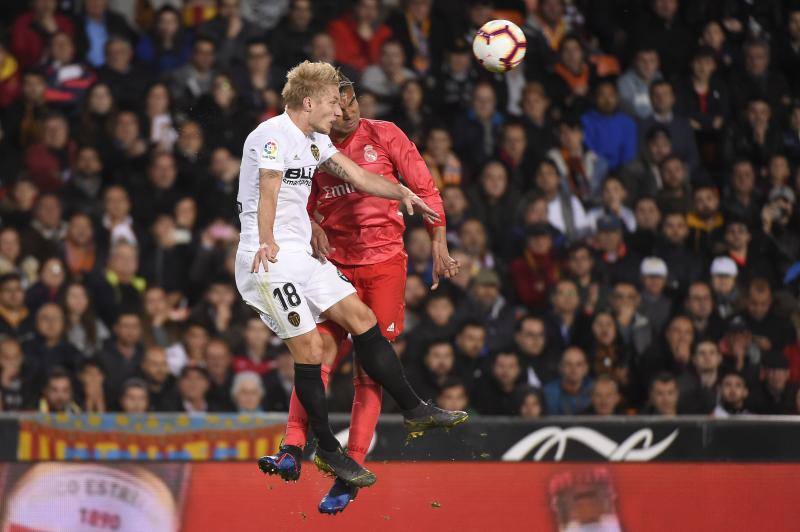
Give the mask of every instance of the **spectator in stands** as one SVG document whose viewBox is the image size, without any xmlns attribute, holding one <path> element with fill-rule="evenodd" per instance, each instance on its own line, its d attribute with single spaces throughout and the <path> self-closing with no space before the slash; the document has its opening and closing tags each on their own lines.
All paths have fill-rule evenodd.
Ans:
<svg viewBox="0 0 800 532">
<path fill-rule="evenodd" d="M 641 284 L 640 301 L 638 307 L 638 312 L 647 319 L 654 332 L 661 331 L 672 313 L 672 300 L 665 293 L 668 276 L 668 266 L 663 260 L 657 257 L 647 257 L 640 263 Z"/>
<path fill-rule="evenodd" d="M 23 252 L 34 256 L 40 263 L 48 258 L 59 254 L 61 241 L 66 232 L 67 224 L 62 219 L 62 207 L 58 196 L 51 194 L 43 194 L 38 196 L 34 208 L 34 215 L 29 228 L 23 237 Z"/>
<path fill-rule="evenodd" d="M 76 18 L 77 28 L 76 34 L 77 48 L 83 51 L 86 61 L 94 68 L 102 67 L 106 62 L 105 52 L 107 43 L 114 35 L 130 40 L 135 40 L 135 33 L 128 25 L 123 16 L 109 9 L 108 0 L 87 0 L 83 6 L 83 12 Z"/>
<path fill-rule="evenodd" d="M 91 218 L 86 214 L 78 212 L 69 217 L 66 234 L 62 246 L 62 255 L 64 259 L 66 269 L 70 276 L 80 279 L 87 275 L 99 272 L 101 263 L 105 262 L 106 250 L 99 250 L 95 244 L 94 231 Z"/>
<path fill-rule="evenodd" d="M 516 191 L 511 187 L 506 169 L 500 162 L 494 160 L 487 163 L 482 169 L 479 176 L 479 184 L 468 193 L 469 203 L 472 213 L 482 222 L 488 233 L 489 239 L 493 252 L 500 256 L 508 256 L 511 252 L 512 240 L 513 236 L 508 229 L 513 224 L 515 216 Z"/>
<path fill-rule="evenodd" d="M 216 56 L 216 41 L 202 35 L 193 42 L 191 58 L 189 62 L 171 73 L 171 92 L 178 108 L 188 109 L 197 104 L 201 97 L 211 92 L 213 80 L 216 74 L 214 67 Z"/>
<path fill-rule="evenodd" d="M 659 169 L 659 173 L 661 180 L 661 185 L 656 197 L 660 209 L 665 212 L 674 211 L 688 212 L 693 207 L 688 168 L 684 161 L 675 155 L 669 155 L 661 163 Z"/>
<path fill-rule="evenodd" d="M 56 303 L 46 303 L 39 308 L 35 316 L 35 336 L 23 344 L 26 358 L 34 361 L 35 365 L 42 368 L 61 367 L 68 371 L 76 371 L 79 367 L 82 356 L 73 346 L 66 341 L 65 332 L 64 313 Z"/>
<path fill-rule="evenodd" d="M 454 338 L 453 345 L 456 358 L 456 366 L 460 371 L 463 376 L 463 382 L 469 385 L 473 383 L 474 379 L 480 376 L 482 372 L 485 360 L 486 348 L 486 329 L 480 322 L 472 320 L 466 320 L 460 327 Z"/>
<path fill-rule="evenodd" d="M 466 386 L 461 381 L 456 378 L 451 378 L 444 382 L 436 399 L 437 406 L 444 409 L 458 409 L 463 411 L 472 410 L 469 404 L 469 398 Z"/>
<path fill-rule="evenodd" d="M 45 94 L 46 84 L 44 75 L 38 71 L 33 70 L 24 73 L 22 77 L 22 86 L 21 97 L 4 110 L 3 124 L 3 138 L 9 146 L 17 150 L 21 150 L 38 140 L 38 133 L 41 126 L 41 120 L 50 111 L 45 101 Z M 10 168 L 18 167 L 20 158 L 17 154 L 14 161 L 3 162 Z"/>
<path fill-rule="evenodd" d="M 473 172 L 487 162 L 494 154 L 497 148 L 497 141 L 500 137 L 500 129 L 504 121 L 502 114 L 497 110 L 497 96 L 493 87 L 488 83 L 482 82 L 475 85 L 469 110 L 456 115 L 451 128 L 453 138 L 454 150 L 462 162 Z"/>
<path fill-rule="evenodd" d="M 243 334 L 243 344 L 234 360 L 234 369 L 237 373 L 243 371 L 254 371 L 263 376 L 274 368 L 274 362 L 271 358 L 268 348 L 272 334 L 265 324 L 256 316 L 251 316 L 246 322 Z"/>
<path fill-rule="evenodd" d="M 584 414 L 599 416 L 604 416 L 619 415 L 623 413 L 621 406 L 622 400 L 617 382 L 610 376 L 605 374 L 597 377 L 594 382 L 591 393 L 591 404 Z"/>
<path fill-rule="evenodd" d="M 653 112 L 650 94 L 650 87 L 653 82 L 662 79 L 658 52 L 653 48 L 643 48 L 636 51 L 631 65 L 624 74 L 619 77 L 617 84 L 620 100 L 621 109 L 628 114 L 641 120 L 649 118 Z"/>
<path fill-rule="evenodd" d="M 591 373 L 596 376 L 605 375 L 611 375 L 627 391 L 631 379 L 629 369 L 631 363 L 635 355 L 635 351 L 632 347 L 622 336 L 613 314 L 607 311 L 600 311 L 594 314 L 591 326 L 591 338 L 584 342 L 587 346 L 587 357 L 590 362 Z M 618 285 L 621 289 L 624 285 Z"/>
<path fill-rule="evenodd" d="M 777 274 L 782 277 L 794 259 L 800 256 L 800 238 L 791 221 L 795 211 L 796 196 L 789 187 L 776 187 L 769 192 L 768 202 L 761 211 L 762 228 L 766 241 L 763 248 L 765 256 L 775 269 Z"/>
<path fill-rule="evenodd" d="M 581 121 L 583 125 L 586 145 L 590 149 L 596 152 L 608 162 L 610 171 L 614 171 L 634 158 L 637 152 L 637 126 L 631 118 L 618 109 L 619 105 L 617 90 L 615 84 L 610 81 L 601 81 L 595 89 L 595 109 L 588 112 L 582 116 Z"/>
<path fill-rule="evenodd" d="M 25 357 L 19 341 L 13 337 L 2 335 L 0 339 L 0 406 L 5 412 L 14 411 L 31 410 L 35 408 L 41 386 L 41 378 L 44 368 L 37 365 L 31 360 Z"/>
<path fill-rule="evenodd" d="M 595 204 L 603 182 L 608 170 L 608 164 L 606 160 L 593 151 L 585 147 L 583 130 L 579 121 L 568 118 L 561 122 L 558 129 L 559 135 L 559 145 L 549 150 L 546 155 L 557 167 L 563 183 L 569 190 L 573 194 L 586 205 Z"/>
<path fill-rule="evenodd" d="M 253 125 L 253 121 L 248 110 L 243 107 L 242 101 L 228 75 L 218 74 L 214 77 L 210 93 L 202 97 L 194 110 L 194 114 L 207 130 L 206 143 L 209 149 L 216 148 L 225 148 L 230 151 L 238 151 L 248 133 Z M 212 154 L 212 164 L 214 158 Z"/>
<path fill-rule="evenodd" d="M 472 50 L 467 41 L 458 37 L 449 47 L 446 53 L 444 64 L 438 67 L 439 72 L 435 79 L 436 92 L 434 96 L 435 107 L 443 116 L 453 116 L 468 110 L 470 102 L 470 97 L 479 78 L 479 74 L 471 57 Z"/>
<path fill-rule="evenodd" d="M 146 382 L 148 392 L 149 404 L 155 412 L 174 412 L 179 411 L 181 402 L 177 387 L 177 379 L 170 371 L 165 350 L 159 346 L 149 346 L 145 352 L 141 361 L 138 375 Z"/>
<path fill-rule="evenodd" d="M 139 378 L 133 377 L 124 382 L 119 400 L 121 411 L 127 414 L 146 414 L 150 409 L 150 407 L 147 382 Z"/>
<path fill-rule="evenodd" d="M 230 388 L 230 394 L 235 405 L 235 411 L 242 413 L 250 413 L 262 411 L 262 403 L 264 396 L 264 388 L 261 377 L 256 372 L 246 371 L 237 374 Z"/>
<path fill-rule="evenodd" d="M 6 335 L 17 338 L 20 343 L 32 338 L 34 330 L 33 318 L 25 304 L 24 291 L 21 277 L 15 273 L 8 273 L 0 276 L 0 335 Z"/>
<path fill-rule="evenodd" d="M 755 97 L 742 105 L 743 122 L 737 127 L 729 129 L 723 146 L 725 161 L 729 163 L 740 157 L 744 157 L 752 161 L 759 168 L 766 167 L 771 156 L 779 152 L 783 145 L 782 133 L 773 120 L 773 110 L 768 102 L 762 97 Z"/>
<path fill-rule="evenodd" d="M 737 284 L 738 268 L 735 261 L 729 257 L 721 256 L 714 259 L 710 265 L 711 285 L 714 299 L 716 303 L 716 313 L 724 320 L 728 320 L 740 310 L 741 304 L 739 290 Z"/>
<path fill-rule="evenodd" d="M 417 365 L 410 368 L 408 374 L 409 381 L 420 396 L 431 398 L 437 397 L 445 381 L 449 378 L 459 376 L 456 367 L 454 349 L 450 342 L 446 340 L 436 340 L 428 345 L 424 354 Z"/>
<path fill-rule="evenodd" d="M 628 249 L 625 245 L 623 237 L 624 225 L 621 219 L 614 215 L 603 215 L 596 220 L 597 231 L 594 238 L 595 248 L 595 261 L 602 280 L 609 285 L 614 285 L 619 282 L 634 283 L 638 280 L 641 258 L 635 251 Z"/>
<path fill-rule="evenodd" d="M 588 315 L 593 314 L 596 308 L 601 308 L 605 305 L 610 287 L 604 283 L 598 282 L 595 277 L 594 258 L 590 247 L 586 241 L 579 241 L 567 248 L 567 259 L 564 267 L 563 276 L 568 277 L 576 283 L 583 312 Z"/>
<path fill-rule="evenodd" d="M 701 414 L 705 415 L 713 411 L 717 401 L 718 389 L 723 383 L 721 368 L 722 356 L 715 341 L 709 338 L 703 338 L 696 342 L 692 356 L 692 371 L 681 374 L 677 379 L 681 404 L 679 409 L 681 412 Z"/>
<path fill-rule="evenodd" d="M 659 373 L 653 380 L 650 386 L 649 399 L 649 404 L 643 412 L 645 414 L 666 417 L 674 417 L 678 415 L 679 391 L 678 385 L 675 377 L 669 373 Z"/>
<path fill-rule="evenodd" d="M 699 156 L 693 129 L 687 117 L 676 113 L 676 99 L 672 84 L 664 79 L 653 83 L 650 88 L 650 96 L 653 107 L 653 114 L 641 123 L 640 131 L 644 132 L 649 131 L 654 125 L 660 125 L 666 128 L 672 143 L 673 153 L 686 161 L 692 171 L 699 167 Z"/>
<path fill-rule="evenodd" d="M 475 265 L 479 268 L 493 268 L 496 264 L 496 260 L 494 255 L 487 248 L 488 241 L 485 229 L 480 221 L 474 218 L 469 218 L 463 222 L 459 234 L 459 241 L 464 252 L 468 254 L 473 260 Z"/>
<path fill-rule="evenodd" d="M 73 389 L 71 377 L 69 372 L 63 368 L 56 366 L 49 369 L 38 408 L 39 412 L 46 413 L 68 413 L 73 414 L 80 413 L 80 408 L 74 400 Z"/>
<path fill-rule="evenodd" d="M 661 236 L 654 249 L 654 254 L 670 265 L 668 283 L 671 288 L 687 288 L 691 281 L 700 277 L 703 267 L 701 259 L 687 249 L 685 243 L 689 235 L 689 230 L 685 216 L 682 212 L 669 212 L 665 214 L 661 228 Z"/>
<path fill-rule="evenodd" d="M 16 273 L 23 277 L 23 284 L 29 286 L 31 281 L 28 277 L 29 274 L 35 274 L 38 270 L 38 261 L 34 258 L 30 256 L 26 257 L 22 255 L 22 246 L 19 233 L 17 229 L 11 226 L 0 228 L 0 275 L 4 275 L 8 273 Z"/>
<path fill-rule="evenodd" d="M 517 329 L 514 335 L 515 352 L 520 353 L 527 382 L 529 386 L 540 388 L 558 376 L 559 357 L 557 352 L 550 347 L 547 338 L 545 322 L 541 318 L 534 316 L 526 316 L 517 323 Z"/>
<path fill-rule="evenodd" d="M 96 317 L 87 289 L 81 282 L 72 281 L 65 284 L 62 293 L 60 303 L 65 316 L 66 324 L 66 337 L 68 342 L 85 356 L 91 356 L 99 352 L 103 345 L 110 337 L 111 333 L 101 320 Z"/>
<path fill-rule="evenodd" d="M 135 375 L 142 362 L 144 351 L 142 344 L 142 329 L 139 315 L 132 312 L 121 312 L 115 322 L 113 329 L 113 337 L 107 341 L 105 347 L 97 356 L 106 371 L 108 391 L 112 397 L 119 397 L 122 386 L 125 380 Z"/>
<path fill-rule="evenodd" d="M 669 371 L 678 374 L 685 372 L 689 367 L 692 351 L 692 345 L 694 338 L 694 332 L 691 320 L 683 315 L 675 315 L 669 322 L 663 334 L 663 341 L 655 342 L 651 345 L 650 349 L 637 359 L 635 370 L 639 388 L 634 391 L 634 402 L 638 403 L 639 399 L 645 399 L 641 394 L 647 393 L 652 378 L 659 373 Z"/>
<path fill-rule="evenodd" d="M 795 332 L 791 324 L 777 316 L 773 307 L 773 292 L 768 282 L 762 278 L 755 278 L 749 284 L 745 306 L 745 311 L 742 316 L 746 321 L 753 335 L 755 342 L 763 353 L 774 350 L 781 351 L 788 345 L 795 341 Z"/>
<path fill-rule="evenodd" d="M 125 241 L 120 241 L 113 245 L 109 254 L 108 266 L 104 277 L 97 275 L 89 276 L 87 280 L 99 313 L 102 319 L 107 323 L 111 323 L 118 312 L 127 310 L 138 312 L 141 308 L 141 296 L 146 287 L 145 279 L 136 275 L 139 263 L 137 247 Z"/>
<path fill-rule="evenodd" d="M 68 180 L 62 191 L 65 206 L 70 214 L 80 213 L 97 218 L 102 212 L 102 203 L 99 198 L 104 181 L 104 168 L 100 153 L 94 146 L 86 145 L 77 149 L 74 163 L 68 173 Z M 94 240 L 92 234 L 90 240 Z"/>
<path fill-rule="evenodd" d="M 112 404 L 107 400 L 104 385 L 106 377 L 101 363 L 95 358 L 89 358 L 82 361 L 77 375 L 80 386 L 77 391 L 78 400 L 77 401 L 83 412 L 104 414 L 106 412 L 116 410 Z"/>
<path fill-rule="evenodd" d="M 547 304 L 548 287 L 557 281 L 560 275 L 560 267 L 553 246 L 553 240 L 550 228 L 547 224 L 537 224 L 526 228 L 526 243 L 522 256 L 512 262 L 509 268 L 509 273 L 514 289 L 517 301 L 532 310 L 540 312 L 544 310 Z"/>
<path fill-rule="evenodd" d="M 433 0 L 414 0 L 406 3 L 404 11 L 398 10 L 387 22 L 391 29 L 394 37 L 402 43 L 409 68 L 422 75 L 438 70 L 446 44 L 454 39 L 449 25 L 440 14 L 432 9 Z"/>
<path fill-rule="evenodd" d="M 776 351 L 767 351 L 763 356 L 761 363 L 764 377 L 760 386 L 751 397 L 754 411 L 760 414 L 780 415 L 792 413 L 794 408 L 795 388 L 789 382 L 789 361 L 783 353 Z"/>
<path fill-rule="evenodd" d="M 724 219 L 720 211 L 719 191 L 711 182 L 700 182 L 695 185 L 693 192 L 693 210 L 687 214 L 687 221 L 690 231 L 688 246 L 696 254 L 706 259 L 710 259 L 715 253 L 721 251 L 721 243 L 724 224 Z"/>
<path fill-rule="evenodd" d="M 174 71 L 186 63 L 190 59 L 191 51 L 191 42 L 189 34 L 182 28 L 180 12 L 171 5 L 164 5 L 158 10 L 150 33 L 141 35 L 136 48 L 136 57 L 145 65 L 159 76 Z"/>
<path fill-rule="evenodd" d="M 195 366 L 187 365 L 181 370 L 178 382 L 178 387 L 180 394 L 182 411 L 191 414 L 205 414 L 211 411 L 205 396 L 209 388 L 209 379 L 207 371 L 201 366 Z"/>
<path fill-rule="evenodd" d="M 653 48 L 657 51 L 664 76 L 668 79 L 685 68 L 688 63 L 694 41 L 689 30 L 683 23 L 678 15 L 679 4 L 678 0 L 650 0 L 648 9 L 643 10 L 640 18 L 635 24 L 630 32 L 629 41 L 637 48 Z"/>
<path fill-rule="evenodd" d="M 627 193 L 621 181 L 616 177 L 612 175 L 607 177 L 602 184 L 601 201 L 600 205 L 590 210 L 587 214 L 591 225 L 596 228 L 597 220 L 602 217 L 609 215 L 618 217 L 624 224 L 625 233 L 633 233 L 636 229 L 636 221 L 633 211 L 624 204 L 626 199 Z"/>
<path fill-rule="evenodd" d="M 100 82 L 107 84 L 119 106 L 136 107 L 152 78 L 152 71 L 134 62 L 134 50 L 132 41 L 121 36 L 112 34 L 108 36 L 108 40 L 104 46 L 105 62 L 97 72 Z"/>
<path fill-rule="evenodd" d="M 721 317 L 715 312 L 715 304 L 712 291 L 709 285 L 704 281 L 696 281 L 690 284 L 684 303 L 684 307 L 686 314 L 692 321 L 694 328 L 696 340 L 705 337 L 709 338 L 715 341 L 719 341 L 724 333 L 725 328 L 725 324 Z"/>
<path fill-rule="evenodd" d="M 587 61 L 586 53 L 580 40 L 576 34 L 565 35 L 560 43 L 558 50 L 558 59 L 554 64 L 549 86 L 549 93 L 558 96 L 558 103 L 565 112 L 580 115 L 590 107 L 589 97 L 596 82 L 597 75 L 594 65 Z M 550 3 L 562 3 L 560 1 Z"/>
<path fill-rule="evenodd" d="M 245 47 L 249 39 L 257 35 L 258 31 L 255 26 L 242 17 L 241 4 L 240 0 L 219 0 L 217 3 L 218 7 L 217 16 L 197 28 L 197 33 L 208 37 L 217 44 L 216 62 L 221 69 L 229 69 L 237 64 L 245 55 Z"/>
<path fill-rule="evenodd" d="M 737 218 L 743 221 L 746 227 L 755 227 L 759 219 L 759 209 L 761 202 L 756 189 L 756 171 L 751 161 L 747 159 L 736 159 L 731 168 L 730 182 L 723 195 L 722 207 L 725 218 Z"/>
<path fill-rule="evenodd" d="M 292 357 L 288 350 L 284 350 L 277 354 L 275 358 L 275 365 L 276 369 L 263 376 L 264 380 L 266 397 L 265 402 L 265 410 L 268 412 L 286 412 L 289 408 L 289 402 L 293 388 L 294 376 L 294 365 Z"/>
<path fill-rule="evenodd" d="M 584 339 L 588 325 L 586 318 L 582 313 L 580 307 L 580 300 L 575 282 L 569 279 L 562 278 L 552 287 L 550 296 L 551 308 L 545 318 L 548 337 L 553 348 L 559 352 L 571 345 L 577 344 Z"/>
<path fill-rule="evenodd" d="M 476 382 L 471 395 L 471 403 L 481 415 L 513 415 L 517 413 L 518 409 L 514 396 L 514 392 L 522 377 L 521 365 L 518 356 L 512 352 L 499 352 L 491 358 L 490 370 L 484 374 Z"/>
<path fill-rule="evenodd" d="M 17 18 L 14 22 L 11 31 L 11 50 L 23 68 L 28 68 L 36 65 L 41 59 L 46 46 L 50 38 L 60 30 L 70 35 L 74 35 L 74 26 L 69 17 L 57 12 L 57 0 L 30 0 L 31 9 Z"/>
<path fill-rule="evenodd" d="M 69 167 L 73 164 L 77 149 L 75 142 L 70 139 L 70 131 L 68 123 L 65 117 L 59 114 L 51 114 L 43 121 L 41 140 L 29 146 L 25 152 L 25 169 L 31 179 L 42 192 L 55 192 L 63 186 L 66 173 Z"/>
<path fill-rule="evenodd" d="M 523 113 L 521 119 L 526 131 L 528 156 L 533 162 L 541 161 L 549 150 L 556 145 L 554 117 L 550 99 L 541 83 L 531 82 L 525 85 L 522 92 L 522 109 Z"/>
<path fill-rule="evenodd" d="M 166 84 L 160 82 L 151 85 L 146 94 L 144 108 L 144 117 L 145 127 L 148 132 L 149 146 L 158 151 L 170 152 L 177 137 L 172 116 L 172 106 L 169 89 Z"/>
<path fill-rule="evenodd" d="M 206 395 L 209 402 L 217 411 L 235 411 L 237 406 L 241 412 L 242 406 L 237 399 L 235 391 L 236 386 L 232 364 L 232 355 L 228 344 L 220 338 L 212 338 L 207 344 L 205 350 L 205 366 L 208 372 L 210 386 Z M 258 381 L 259 387 L 261 386 L 261 378 L 256 372 L 239 372 L 236 376 L 244 374 L 255 375 Z M 245 410 L 255 411 L 257 406 L 249 406 Z M 258 405 L 263 397 L 263 389 L 261 395 L 255 404 Z M 253 398 L 247 398 L 246 403 L 250 405 Z"/>
<path fill-rule="evenodd" d="M 546 410 L 549 415 L 577 415 L 586 409 L 590 403 L 590 395 L 593 384 L 592 380 L 589 376 L 589 368 L 585 353 L 578 347 L 568 347 L 563 353 L 559 367 L 560 378 L 549 382 L 543 389 Z"/>
<path fill-rule="evenodd" d="M 734 372 L 729 372 L 722 377 L 720 384 L 719 402 L 715 407 L 712 413 L 713 418 L 725 418 L 737 415 L 746 415 L 750 413 L 745 406 L 749 393 L 747 383 L 745 379 L 741 374 Z"/>
<path fill-rule="evenodd" d="M 182 338 L 177 342 L 167 348 L 167 353 L 170 369 L 175 375 L 179 374 L 182 368 L 186 366 L 201 366 L 205 367 L 205 351 L 210 338 L 209 332 L 202 324 L 195 322 L 191 322 L 186 324 L 183 330 Z"/>
<path fill-rule="evenodd" d="M 48 87 L 45 91 L 45 100 L 52 106 L 69 112 L 74 111 L 84 97 L 87 90 L 96 80 L 96 76 L 92 69 L 81 61 L 78 57 L 72 37 L 65 32 L 58 32 L 50 38 L 48 58 L 41 68 L 46 76 Z"/>
<path fill-rule="evenodd" d="M 541 418 L 545 414 L 544 409 L 544 402 L 540 390 L 525 386 L 519 386 L 515 390 L 516 410 L 521 419 L 530 420 Z"/>
<path fill-rule="evenodd" d="M 26 305 L 30 311 L 34 313 L 45 303 L 55 303 L 58 301 L 62 287 L 64 283 L 66 272 L 62 261 L 56 257 L 52 257 L 43 263 L 39 273 L 39 280 L 26 291 Z"/>
<path fill-rule="evenodd" d="M 380 2 L 376 0 L 358 0 L 352 12 L 344 15 L 332 21 L 328 27 L 328 32 L 336 43 L 337 61 L 360 72 L 365 70 L 365 68 L 378 62 L 381 55 L 381 45 L 393 35 L 390 27 L 380 22 Z"/>
<path fill-rule="evenodd" d="M 446 196 L 448 187 L 459 191 L 463 196 L 463 191 L 459 186 L 462 181 L 462 166 L 460 161 L 452 150 L 452 138 L 446 128 L 435 126 L 429 130 L 422 155 L 438 189 L 442 192 L 443 200 Z M 450 220 L 450 211 L 447 211 L 448 221 L 448 229 L 452 224 Z"/>
<path fill-rule="evenodd" d="M 109 166 L 114 169 L 114 177 L 135 180 L 147 165 L 147 144 L 141 134 L 138 119 L 135 113 L 130 111 L 121 111 L 116 115 L 112 131 L 113 152 L 108 156 L 111 162 Z"/>
<path fill-rule="evenodd" d="M 474 318 L 480 321 L 486 326 L 487 334 L 486 346 L 491 351 L 502 348 L 513 333 L 514 323 L 514 309 L 500 292 L 501 283 L 496 271 L 485 269 L 478 272 L 473 278 L 467 305 L 469 314 Z"/>
<path fill-rule="evenodd" d="M 570 239 L 578 239 L 590 229 L 589 221 L 578 197 L 571 193 L 568 188 L 561 185 L 557 167 L 551 160 L 544 160 L 539 165 L 535 179 L 536 186 L 544 196 L 547 202 L 548 214 L 548 220 L 551 225 Z"/>
<path fill-rule="evenodd" d="M 263 110 L 269 107 L 269 103 L 264 96 L 266 91 L 273 91 L 276 95 L 281 88 L 282 82 L 280 68 L 274 64 L 274 56 L 271 50 L 263 40 L 257 38 L 253 38 L 246 43 L 245 60 L 244 66 L 234 71 L 233 79 L 234 85 L 239 92 L 246 108 L 257 110 Z"/>
<path fill-rule="evenodd" d="M 763 101 L 767 106 L 775 111 L 787 109 L 791 102 L 790 89 L 785 77 L 778 71 L 770 69 L 770 56 L 771 52 L 769 43 L 761 39 L 754 39 L 744 43 L 742 50 L 744 58 L 744 71 L 735 76 L 731 83 L 733 107 L 735 111 L 743 110 L 748 103 L 757 98 Z"/>
<path fill-rule="evenodd" d="M 663 125 L 655 125 L 644 132 L 644 142 L 639 155 L 622 167 L 619 174 L 621 182 L 627 193 L 627 199 L 630 204 L 642 197 L 654 197 L 662 187 L 663 183 L 661 171 L 661 166 L 670 155 L 672 151 L 672 143 L 669 132 Z"/>
</svg>

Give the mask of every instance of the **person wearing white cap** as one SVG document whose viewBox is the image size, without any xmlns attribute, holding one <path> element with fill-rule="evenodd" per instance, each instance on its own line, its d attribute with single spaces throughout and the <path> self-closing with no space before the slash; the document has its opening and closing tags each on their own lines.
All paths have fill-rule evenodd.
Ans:
<svg viewBox="0 0 800 532">
<path fill-rule="evenodd" d="M 647 317 L 652 326 L 654 331 L 661 331 L 671 313 L 672 300 L 664 294 L 668 276 L 668 267 L 663 259 L 654 256 L 643 259 L 640 266 L 641 284 L 642 284 L 641 299 L 638 310 L 643 315 Z"/>
<path fill-rule="evenodd" d="M 710 269 L 711 281 L 711 285 L 718 312 L 721 318 L 726 320 L 735 314 L 740 307 L 739 294 L 737 284 L 738 268 L 734 260 L 727 256 L 719 256 L 712 261 Z"/>
</svg>

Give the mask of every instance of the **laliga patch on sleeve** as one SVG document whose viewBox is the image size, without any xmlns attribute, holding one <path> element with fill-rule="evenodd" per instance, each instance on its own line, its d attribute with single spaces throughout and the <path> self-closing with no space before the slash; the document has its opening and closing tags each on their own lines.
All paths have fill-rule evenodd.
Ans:
<svg viewBox="0 0 800 532">
<path fill-rule="evenodd" d="M 278 146 L 277 142 L 273 140 L 269 140 L 264 146 L 262 155 L 263 159 L 275 161 L 278 155 Z"/>
</svg>

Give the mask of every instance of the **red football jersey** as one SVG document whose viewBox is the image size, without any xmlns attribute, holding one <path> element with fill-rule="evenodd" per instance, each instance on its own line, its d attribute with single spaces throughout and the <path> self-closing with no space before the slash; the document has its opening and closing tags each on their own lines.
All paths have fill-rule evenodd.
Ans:
<svg viewBox="0 0 800 532">
<path fill-rule="evenodd" d="M 362 193 L 337 177 L 318 170 L 313 179 L 308 208 L 310 216 L 315 212 L 322 216 L 320 224 L 324 229 L 331 245 L 335 250 L 330 257 L 337 264 L 351 266 L 374 264 L 385 261 L 403 251 L 404 219 L 398 202 Z M 336 148 L 366 170 L 381 175 L 393 182 L 402 182 L 438 213 L 441 219 L 433 225 L 425 222 L 429 228 L 446 225 L 442 200 L 429 171 L 417 148 L 394 123 L 378 120 L 361 119 L 356 130 Z"/>
</svg>

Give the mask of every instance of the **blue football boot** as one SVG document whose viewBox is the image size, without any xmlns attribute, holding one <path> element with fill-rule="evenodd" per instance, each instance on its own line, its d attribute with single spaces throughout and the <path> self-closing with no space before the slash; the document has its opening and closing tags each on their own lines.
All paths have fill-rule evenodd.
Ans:
<svg viewBox="0 0 800 532">
<path fill-rule="evenodd" d="M 283 480 L 290 481 L 296 481 L 300 478 L 301 469 L 302 451 L 299 447 L 291 445 L 282 445 L 279 449 L 278 453 L 262 457 L 258 460 L 258 466 L 263 473 L 270 475 L 279 475 Z"/>
<path fill-rule="evenodd" d="M 345 510 L 350 502 L 355 500 L 358 492 L 358 488 L 349 485 L 337 478 L 329 491 L 321 501 L 318 507 L 318 511 L 323 514 L 334 515 Z"/>
</svg>

